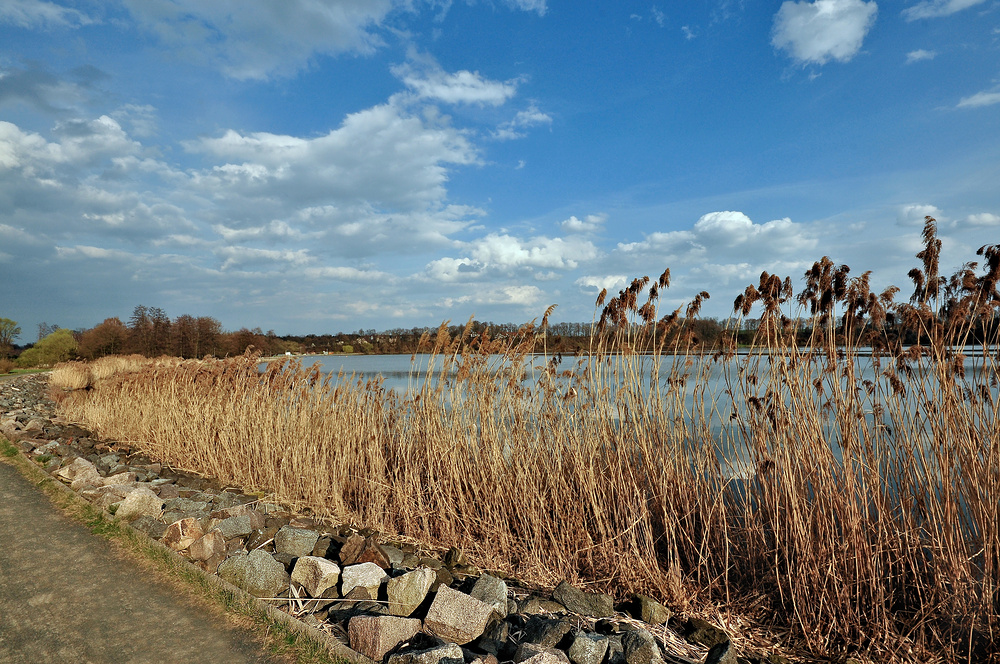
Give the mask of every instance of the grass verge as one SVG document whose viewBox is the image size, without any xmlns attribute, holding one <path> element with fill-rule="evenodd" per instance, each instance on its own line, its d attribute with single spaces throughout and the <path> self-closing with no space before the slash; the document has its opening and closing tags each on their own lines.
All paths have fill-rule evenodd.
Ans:
<svg viewBox="0 0 1000 664">
<path fill-rule="evenodd" d="M 347 664 L 348 660 L 332 655 L 321 640 L 295 630 L 282 620 L 271 615 L 249 596 L 220 584 L 216 578 L 179 559 L 176 555 L 72 493 L 21 454 L 16 446 L 0 436 L 0 461 L 15 466 L 28 481 L 48 497 L 51 503 L 70 518 L 85 526 L 92 534 L 107 539 L 153 576 L 168 583 L 190 599 L 218 612 L 223 612 L 232 623 L 255 634 L 271 654 L 299 664 Z"/>
</svg>

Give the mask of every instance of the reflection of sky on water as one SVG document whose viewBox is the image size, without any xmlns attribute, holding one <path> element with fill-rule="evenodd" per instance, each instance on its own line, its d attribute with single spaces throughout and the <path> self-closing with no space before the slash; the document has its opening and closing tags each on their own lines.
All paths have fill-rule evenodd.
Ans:
<svg viewBox="0 0 1000 664">
<path fill-rule="evenodd" d="M 693 364 L 686 364 L 690 358 L 667 356 L 660 358 L 659 372 L 661 397 L 683 396 L 683 417 L 690 419 L 693 413 L 704 412 L 708 431 L 727 476 L 745 477 L 754 473 L 747 446 L 729 415 L 734 412 L 733 399 L 728 390 L 736 392 L 738 411 L 747 409 L 746 400 L 751 397 L 764 398 L 769 388 L 770 359 L 765 355 L 749 356 L 745 351 L 732 360 L 714 361 L 704 358 L 708 365 L 700 368 L 701 358 L 695 356 Z M 379 376 L 383 378 L 383 387 L 404 395 L 419 388 L 430 367 L 438 379 L 442 358 L 423 355 L 372 355 L 341 356 L 307 356 L 301 361 L 305 368 L 317 363 L 324 373 L 343 374 L 345 379 L 366 380 Z M 875 427 L 876 412 L 893 390 L 883 372 L 896 364 L 888 358 L 880 358 L 877 368 L 869 354 L 861 351 L 854 380 L 860 387 L 859 399 L 869 428 Z M 849 381 L 840 374 L 824 374 L 825 358 L 817 358 L 812 363 L 799 363 L 799 376 L 810 382 L 822 378 L 825 392 L 811 394 L 818 409 L 838 385 L 846 390 Z M 965 378 L 959 385 L 991 384 L 990 390 L 996 401 L 998 397 L 997 381 L 986 380 L 982 374 L 988 370 L 996 379 L 997 363 L 971 350 L 964 360 Z M 917 382 L 929 376 L 926 358 L 923 363 L 911 363 L 912 377 L 904 380 L 908 392 L 899 402 L 918 421 L 923 407 L 917 400 L 923 394 L 935 394 L 933 389 L 917 390 Z M 651 402 L 653 357 L 630 357 L 631 362 L 639 361 L 640 379 L 632 388 L 640 390 L 643 398 Z M 531 389 L 544 369 L 546 359 L 536 355 L 526 363 L 523 387 Z M 614 385 L 614 367 L 622 358 L 610 356 L 602 364 L 603 386 L 621 389 L 621 385 Z M 842 455 L 837 443 L 839 436 L 833 417 L 826 417 L 824 435 L 832 442 L 834 455 L 840 462 Z M 557 371 L 579 370 L 583 367 L 578 358 L 565 356 Z M 741 367 L 759 377 L 754 385 L 740 379 Z M 895 426 L 888 408 L 882 413 L 882 426 L 890 430 Z M 607 412 L 614 428 L 619 427 L 619 414 L 613 408 Z M 561 378 L 560 393 L 568 392 L 570 378 Z M 497 368 L 505 362 L 501 357 L 491 358 L 491 366 Z M 569 400 L 563 406 L 569 414 L 574 406 Z"/>
</svg>

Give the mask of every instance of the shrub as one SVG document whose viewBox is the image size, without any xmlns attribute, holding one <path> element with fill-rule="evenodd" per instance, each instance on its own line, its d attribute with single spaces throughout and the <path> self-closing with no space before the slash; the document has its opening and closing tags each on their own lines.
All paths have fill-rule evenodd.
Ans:
<svg viewBox="0 0 1000 664">
<path fill-rule="evenodd" d="M 5 374 L 9 373 L 13 370 L 15 366 L 14 362 L 8 359 L 0 359 L 0 374 Z"/>
<path fill-rule="evenodd" d="M 77 343 L 70 330 L 64 329 L 59 329 L 38 342 L 32 347 L 21 353 L 17 360 L 17 365 L 21 367 L 48 366 L 69 360 L 75 355 L 77 348 Z"/>
</svg>

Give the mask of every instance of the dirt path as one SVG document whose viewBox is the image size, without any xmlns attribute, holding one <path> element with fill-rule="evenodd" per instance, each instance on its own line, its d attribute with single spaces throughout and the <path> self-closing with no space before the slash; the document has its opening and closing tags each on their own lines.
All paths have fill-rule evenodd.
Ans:
<svg viewBox="0 0 1000 664">
<path fill-rule="evenodd" d="M 105 541 L 63 515 L 11 465 L 0 462 L 0 662 L 32 663 L 56 661 L 100 664 L 111 663 L 184 663 L 281 662 L 264 655 L 263 647 L 250 632 L 236 628 L 219 615 L 180 597 L 177 590 L 149 579 L 150 574 Z"/>
</svg>

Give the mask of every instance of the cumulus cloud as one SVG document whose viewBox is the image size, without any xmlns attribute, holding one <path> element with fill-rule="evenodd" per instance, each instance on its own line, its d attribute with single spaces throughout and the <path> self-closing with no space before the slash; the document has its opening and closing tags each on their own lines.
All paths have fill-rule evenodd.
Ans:
<svg viewBox="0 0 1000 664">
<path fill-rule="evenodd" d="M 979 227 L 993 227 L 1000 226 L 1000 215 L 989 213 L 980 213 L 976 214 L 971 214 L 964 219 L 964 224 L 968 226 Z"/>
<path fill-rule="evenodd" d="M 782 4 L 775 16 L 772 34 L 772 44 L 775 48 L 786 51 L 792 58 L 802 64 L 825 64 L 831 60 L 846 62 L 852 59 L 860 50 L 865 37 L 874 24 L 877 13 L 877 3 L 860 0 L 822 0 L 794 2 L 789 0 Z"/>
<path fill-rule="evenodd" d="M 319 137 L 307 138 L 261 132 L 244 134 L 230 129 L 217 138 L 207 138 L 185 144 L 188 150 L 226 161 L 197 175 L 197 183 L 207 191 L 221 190 L 232 196 L 284 201 L 295 200 L 302 206 L 322 204 L 330 200 L 357 205 L 366 203 L 380 209 L 403 210 L 422 210 L 445 199 L 448 166 L 478 163 L 477 151 L 462 131 L 443 123 L 435 124 L 425 118 L 410 114 L 390 102 L 349 115 L 339 127 Z"/>
<path fill-rule="evenodd" d="M 585 216 L 583 220 L 573 216 L 563 221 L 559 224 L 562 229 L 571 233 L 593 233 L 601 230 L 607 219 L 607 214 L 592 214 Z"/>
<path fill-rule="evenodd" d="M 597 293 L 604 289 L 612 292 L 625 286 L 628 281 L 628 277 L 623 274 L 611 274 L 609 275 L 586 275 L 575 280 L 574 284 L 585 290 L 590 290 Z"/>
<path fill-rule="evenodd" d="M 936 52 L 923 49 L 919 49 L 907 53 L 906 64 L 911 64 L 917 62 L 934 59 L 937 55 Z"/>
<path fill-rule="evenodd" d="M 975 108 L 992 105 L 1000 103 L 1000 91 L 982 91 L 962 99 L 957 105 L 958 108 Z"/>
<path fill-rule="evenodd" d="M 947 16 L 971 7 L 977 5 L 982 4 L 986 0 L 923 0 L 915 5 L 907 8 L 902 11 L 902 15 L 909 21 L 925 18 L 933 18 Z"/>
<path fill-rule="evenodd" d="M 943 213 L 940 209 L 933 205 L 925 204 L 908 204 L 900 207 L 897 214 L 897 221 L 900 226 L 923 226 L 926 217 L 929 216 L 941 221 L 945 220 Z"/>
<path fill-rule="evenodd" d="M 5 0 L 0 6 L 0 23 L 8 23 L 17 27 L 30 29 L 59 27 L 66 28 L 75 28 L 95 22 L 81 11 L 41 0 Z"/>
<path fill-rule="evenodd" d="M 411 52 L 410 59 L 407 63 L 392 67 L 392 73 L 398 78 L 420 98 L 452 104 L 460 103 L 499 106 L 515 95 L 517 90 L 517 80 L 502 82 L 487 79 L 478 72 L 472 72 L 465 70 L 451 73 L 444 71 L 433 58 Z"/>
<path fill-rule="evenodd" d="M 736 211 L 719 211 L 702 215 L 690 230 L 652 233 L 640 242 L 618 243 L 618 251 L 627 255 L 655 254 L 663 260 L 691 260 L 697 258 L 713 259 L 726 258 L 745 260 L 747 255 L 762 256 L 800 255 L 813 249 L 817 243 L 815 234 L 810 230 L 785 218 L 757 224 L 743 213 Z"/>
</svg>

